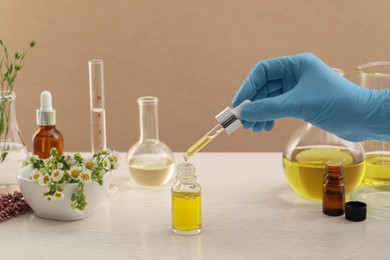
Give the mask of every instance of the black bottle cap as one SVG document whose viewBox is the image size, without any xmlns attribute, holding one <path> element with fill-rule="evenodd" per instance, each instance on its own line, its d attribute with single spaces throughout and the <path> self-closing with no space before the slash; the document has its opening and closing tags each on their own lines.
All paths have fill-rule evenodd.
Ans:
<svg viewBox="0 0 390 260">
<path fill-rule="evenodd" d="M 367 207 L 366 203 L 358 201 L 352 201 L 345 203 L 345 218 L 348 220 L 357 222 L 362 221 L 364 221 L 366 218 L 367 211 Z"/>
</svg>

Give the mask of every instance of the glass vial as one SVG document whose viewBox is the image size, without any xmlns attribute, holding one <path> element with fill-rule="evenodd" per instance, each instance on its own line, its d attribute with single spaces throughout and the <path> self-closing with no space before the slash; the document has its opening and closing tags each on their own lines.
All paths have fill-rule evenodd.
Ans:
<svg viewBox="0 0 390 260">
<path fill-rule="evenodd" d="M 187 163 L 180 163 L 177 167 L 176 183 L 172 187 L 171 193 L 172 199 L 172 229 L 174 233 L 182 235 L 194 235 L 201 232 L 201 187 L 196 181 L 195 168 L 193 164 Z"/>
<path fill-rule="evenodd" d="M 41 108 L 37 110 L 37 124 L 39 128 L 33 137 L 33 154 L 43 159 L 50 158 L 50 151 L 52 148 L 56 148 L 60 155 L 64 150 L 64 143 L 62 135 L 56 127 L 56 115 L 55 111 L 52 106 L 52 97 L 50 91 L 43 91 L 41 94 Z"/>
<path fill-rule="evenodd" d="M 339 216 L 344 214 L 345 194 L 345 188 L 342 175 L 343 167 L 341 161 L 328 161 L 326 165 L 326 171 L 325 180 L 323 184 L 323 213 L 327 215 L 334 216 Z"/>
<path fill-rule="evenodd" d="M 144 186 L 160 186 L 166 184 L 172 177 L 174 169 L 174 163 L 173 154 L 169 148 L 169 147 L 159 140 L 158 125 L 158 115 L 157 111 L 158 99 L 157 97 L 146 96 L 148 97 L 142 97 L 137 100 L 139 106 L 140 126 L 140 140 L 130 148 L 127 155 L 126 162 L 129 170 L 130 178 L 136 184 Z"/>
</svg>

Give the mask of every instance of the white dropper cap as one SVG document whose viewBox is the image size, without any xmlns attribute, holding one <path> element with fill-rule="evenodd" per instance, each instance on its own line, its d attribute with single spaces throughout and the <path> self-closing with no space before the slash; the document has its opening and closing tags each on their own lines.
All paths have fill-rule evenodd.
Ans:
<svg viewBox="0 0 390 260">
<path fill-rule="evenodd" d="M 226 108 L 220 113 L 216 116 L 217 121 L 223 126 L 225 131 L 229 134 L 230 134 L 240 127 L 242 123 L 241 122 L 241 111 L 246 104 L 250 103 L 250 101 L 245 99 L 242 103 L 233 109 L 229 107 Z"/>
<path fill-rule="evenodd" d="M 56 116 L 55 111 L 52 106 L 52 96 L 50 92 L 48 91 L 43 91 L 41 94 L 41 105 L 40 109 L 37 110 L 37 125 L 42 126 L 51 126 L 56 124 Z"/>
</svg>

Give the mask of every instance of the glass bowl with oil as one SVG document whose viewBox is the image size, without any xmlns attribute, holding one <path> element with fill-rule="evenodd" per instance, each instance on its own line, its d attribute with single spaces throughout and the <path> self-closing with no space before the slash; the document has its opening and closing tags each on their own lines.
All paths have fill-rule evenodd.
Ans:
<svg viewBox="0 0 390 260">
<path fill-rule="evenodd" d="M 363 146 L 359 143 L 353 143 L 340 138 L 332 134 L 318 128 L 310 124 L 308 124 L 294 133 L 289 142 L 286 150 L 283 154 L 283 167 L 286 179 L 295 192 L 307 199 L 317 201 L 322 201 L 322 184 L 324 180 L 326 162 L 330 160 L 337 160 L 343 163 L 343 172 L 346 198 L 348 198 L 351 192 L 359 186 L 364 176 L 365 168 L 365 156 Z"/>
</svg>

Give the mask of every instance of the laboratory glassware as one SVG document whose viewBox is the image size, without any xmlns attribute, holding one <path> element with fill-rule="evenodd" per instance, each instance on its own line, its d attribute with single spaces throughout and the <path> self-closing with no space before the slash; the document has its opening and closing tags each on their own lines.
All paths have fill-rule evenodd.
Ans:
<svg viewBox="0 0 390 260">
<path fill-rule="evenodd" d="M 390 184 L 390 142 L 370 141 L 362 142 L 366 153 L 366 172 L 363 181 L 366 184 Z M 390 88 L 390 61 L 371 62 L 357 67 L 359 71 L 361 85 L 366 88 L 371 89 L 383 89 Z"/>
<path fill-rule="evenodd" d="M 130 148 L 127 154 L 126 161 L 129 171 L 130 179 L 135 183 L 142 186 L 160 186 L 166 184 L 172 177 L 174 170 L 174 159 L 172 151 L 170 150 L 168 146 L 159 140 L 158 117 L 158 97 L 146 96 L 138 98 L 140 125 L 140 140 Z"/>
<path fill-rule="evenodd" d="M 104 81 L 103 60 L 92 60 L 88 62 L 89 64 L 90 101 L 90 119 L 91 141 L 91 149 L 93 153 L 98 151 L 107 149 L 106 140 L 106 119 L 104 99 Z"/>
<path fill-rule="evenodd" d="M 232 133 L 241 126 L 241 111 L 244 106 L 250 102 L 249 100 L 244 100 L 242 103 L 233 109 L 229 107 L 226 108 L 221 112 L 217 115 L 215 117 L 218 122 L 219 123 L 206 134 L 191 146 L 184 155 L 184 159 L 187 163 L 190 157 L 194 155 L 202 149 L 222 132 L 224 131 L 228 134 Z"/>
<path fill-rule="evenodd" d="M 344 168 L 343 175 L 344 175 L 345 195 L 348 198 L 351 192 L 359 186 L 364 176 L 365 164 L 365 156 L 363 147 L 361 143 L 350 142 L 308 123 L 293 133 L 287 144 L 287 148 L 283 154 L 283 166 L 285 175 L 289 184 L 298 194 L 307 199 L 318 201 L 322 201 L 322 185 L 327 160 L 341 161 Z M 344 72 L 339 69 L 333 69 L 343 76 Z"/>
<path fill-rule="evenodd" d="M 23 165 L 23 161 L 27 159 L 28 155 L 28 151 L 26 147 L 20 130 L 16 119 L 15 106 L 16 94 L 13 92 L 10 94 L 4 91 L 0 91 L 0 114 L 1 118 L 0 137 L 0 188 L 1 192 L 10 192 L 17 187 L 17 180 L 16 176 L 18 171 Z"/>
<path fill-rule="evenodd" d="M 194 235 L 200 233 L 202 228 L 201 209 L 201 187 L 196 181 L 195 168 L 193 164 L 187 163 L 180 163 L 177 167 L 176 183 L 172 187 L 171 191 L 172 221 L 172 231 L 177 234 L 186 235 Z"/>
</svg>

